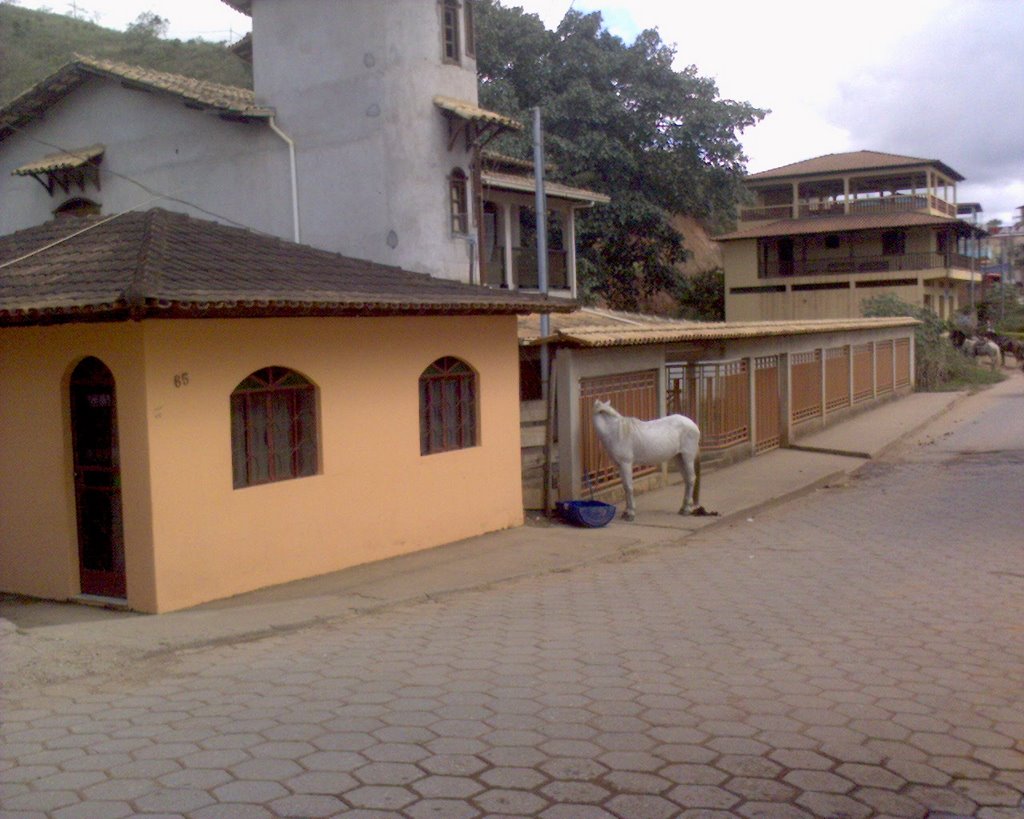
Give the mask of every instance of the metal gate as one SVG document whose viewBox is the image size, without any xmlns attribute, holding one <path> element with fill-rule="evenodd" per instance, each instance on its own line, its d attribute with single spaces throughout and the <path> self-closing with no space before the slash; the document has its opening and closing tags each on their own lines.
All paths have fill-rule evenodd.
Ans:
<svg viewBox="0 0 1024 819">
<path fill-rule="evenodd" d="M 760 453 L 779 447 L 781 443 L 781 414 L 779 372 L 779 355 L 772 355 L 754 358 L 755 380 L 756 433 L 755 452 Z"/>
<path fill-rule="evenodd" d="M 873 398 L 874 392 L 873 345 L 869 342 L 853 347 L 853 402 L 858 403 Z"/>
<path fill-rule="evenodd" d="M 791 373 L 792 395 L 791 418 L 794 424 L 822 415 L 821 372 L 821 350 L 810 351 L 792 355 Z"/>
<path fill-rule="evenodd" d="M 666 368 L 668 386 L 667 395 L 667 412 L 684 414 L 694 420 L 701 429 L 701 449 L 706 451 L 723 449 L 750 440 L 750 389 L 747 360 L 740 359 L 726 362 L 685 364 L 670 364 Z"/>
<path fill-rule="evenodd" d="M 893 360 L 893 341 L 889 339 L 876 344 L 876 373 L 877 393 L 881 395 L 893 391 L 894 385 Z"/>
<path fill-rule="evenodd" d="M 850 387 L 850 349 L 847 345 L 842 347 L 830 348 L 825 351 L 825 406 L 826 412 L 831 412 L 851 405 Z"/>
<path fill-rule="evenodd" d="M 584 487 L 598 489 L 618 484 L 620 479 L 617 467 L 608 456 L 595 433 L 592 417 L 593 404 L 595 400 L 609 401 L 623 415 L 648 420 L 659 417 L 658 382 L 658 370 L 649 370 L 615 375 L 580 379 L 580 433 L 582 452 L 581 464 Z M 634 478 L 659 472 L 658 466 L 635 466 L 633 470 Z"/>
<path fill-rule="evenodd" d="M 911 382 L 910 363 L 910 338 L 900 338 L 895 341 L 894 355 L 895 383 L 895 387 L 898 388 L 909 386 Z"/>
</svg>

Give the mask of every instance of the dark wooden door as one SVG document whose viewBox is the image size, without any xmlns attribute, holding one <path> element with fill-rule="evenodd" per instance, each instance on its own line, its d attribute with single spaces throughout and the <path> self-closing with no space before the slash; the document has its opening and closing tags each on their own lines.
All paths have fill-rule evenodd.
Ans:
<svg viewBox="0 0 1024 819">
<path fill-rule="evenodd" d="M 114 378 L 109 369 L 98 358 L 88 357 L 77 366 L 71 377 L 70 391 L 75 493 L 77 513 L 81 593 L 122 599 L 126 597 L 121 489 Z"/>
</svg>

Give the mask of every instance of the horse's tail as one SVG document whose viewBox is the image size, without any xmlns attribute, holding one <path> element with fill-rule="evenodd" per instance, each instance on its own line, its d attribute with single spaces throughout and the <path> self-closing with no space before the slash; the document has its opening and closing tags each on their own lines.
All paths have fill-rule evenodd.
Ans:
<svg viewBox="0 0 1024 819">
<path fill-rule="evenodd" d="M 701 460 L 699 450 L 694 459 L 695 475 L 695 480 L 693 494 L 693 503 L 695 507 L 699 504 L 699 500 L 701 480 Z"/>
</svg>

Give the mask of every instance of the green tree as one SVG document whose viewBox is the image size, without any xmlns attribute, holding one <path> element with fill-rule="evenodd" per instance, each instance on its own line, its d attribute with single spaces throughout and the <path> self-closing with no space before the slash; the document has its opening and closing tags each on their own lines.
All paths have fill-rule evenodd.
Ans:
<svg viewBox="0 0 1024 819">
<path fill-rule="evenodd" d="M 725 321 L 725 293 L 724 272 L 720 267 L 684 278 L 678 294 L 678 299 L 683 306 L 682 317 L 693 320 L 706 321 Z"/>
<path fill-rule="evenodd" d="M 540 106 L 543 112 L 546 153 L 565 182 L 609 193 L 613 202 L 583 215 L 578 231 L 584 289 L 606 299 L 614 308 L 635 309 L 641 297 L 659 291 L 677 292 L 683 287 L 676 265 L 686 254 L 680 235 L 669 222 L 672 213 L 684 213 L 723 227 L 731 222 L 746 161 L 738 135 L 768 113 L 747 103 L 721 99 L 714 81 L 699 75 L 696 66 L 675 70 L 676 50 L 662 41 L 656 29 L 642 32 L 630 45 L 604 28 L 601 14 L 570 10 L 555 31 L 547 30 L 538 16 L 502 6 L 498 0 L 478 2 L 478 64 L 481 104 L 528 122 L 530 109 Z M 500 149 L 524 157 L 530 157 L 529 132 L 504 139 Z"/>
</svg>

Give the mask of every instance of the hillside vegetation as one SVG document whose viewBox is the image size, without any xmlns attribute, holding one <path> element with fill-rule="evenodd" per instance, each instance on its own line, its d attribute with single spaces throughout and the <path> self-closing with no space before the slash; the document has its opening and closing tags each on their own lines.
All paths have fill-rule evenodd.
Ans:
<svg viewBox="0 0 1024 819">
<path fill-rule="evenodd" d="M 187 41 L 160 38 L 158 26 L 136 25 L 125 33 L 59 14 L 26 9 L 0 1 L 0 104 L 7 102 L 73 59 L 76 53 L 243 87 L 251 87 L 251 67 L 233 54 L 222 44 L 195 39 Z"/>
</svg>

